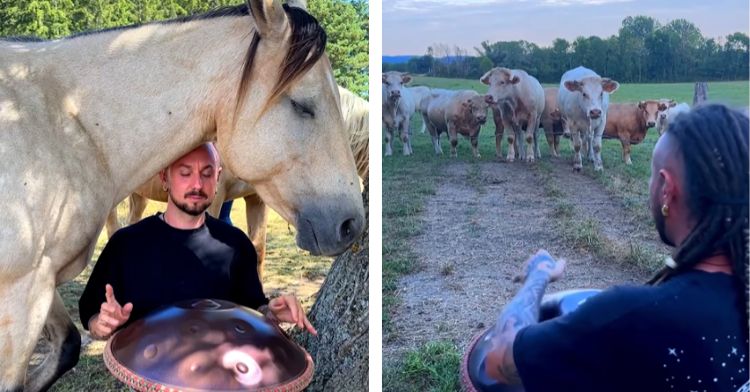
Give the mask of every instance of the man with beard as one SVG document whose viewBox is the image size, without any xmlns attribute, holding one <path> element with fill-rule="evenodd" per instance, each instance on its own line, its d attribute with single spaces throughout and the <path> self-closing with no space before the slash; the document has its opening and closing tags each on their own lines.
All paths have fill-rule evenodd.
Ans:
<svg viewBox="0 0 750 392">
<path fill-rule="evenodd" d="M 548 283 L 561 277 L 565 263 L 541 250 L 525 264 L 525 283 L 515 298 L 506 306 L 489 335 L 491 347 L 484 364 L 486 375 L 505 384 L 522 384 L 526 391 L 748 391 L 748 190 L 750 186 L 748 164 L 748 117 L 722 105 L 705 105 L 677 117 L 657 143 L 653 152 L 649 205 L 661 239 L 675 249 L 664 267 L 647 285 L 614 287 L 590 298 L 575 311 L 555 319 L 538 323 L 540 301 Z"/>
<path fill-rule="evenodd" d="M 213 145 L 207 142 L 177 160 L 160 172 L 163 187 L 168 194 L 167 210 L 120 230 L 113 235 L 101 253 L 79 302 L 79 310 L 82 323 L 95 339 L 106 339 L 118 329 L 161 307 L 185 300 L 200 298 L 225 299 L 260 311 L 275 322 L 290 322 L 316 335 L 297 298 L 288 294 L 270 300 L 264 295 L 257 271 L 257 254 L 252 244 L 242 231 L 212 217 L 205 212 L 213 200 L 221 168 L 217 151 Z"/>
</svg>

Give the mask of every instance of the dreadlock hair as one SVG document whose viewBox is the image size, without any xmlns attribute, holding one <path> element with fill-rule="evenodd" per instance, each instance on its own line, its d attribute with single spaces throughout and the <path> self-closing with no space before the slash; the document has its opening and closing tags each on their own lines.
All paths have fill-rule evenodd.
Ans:
<svg viewBox="0 0 750 392">
<path fill-rule="evenodd" d="M 742 290 L 746 307 L 748 303 L 748 260 L 749 256 L 748 239 L 748 211 L 749 170 L 748 146 L 749 142 L 748 117 L 740 112 L 719 104 L 708 104 L 694 108 L 690 112 L 677 116 L 666 131 L 676 140 L 685 175 L 684 188 L 688 210 L 696 224 L 686 238 L 673 252 L 674 263 L 658 272 L 648 283 L 655 284 L 683 271 L 688 270 L 706 258 L 718 254 L 726 255 L 731 263 L 738 290 Z"/>
</svg>

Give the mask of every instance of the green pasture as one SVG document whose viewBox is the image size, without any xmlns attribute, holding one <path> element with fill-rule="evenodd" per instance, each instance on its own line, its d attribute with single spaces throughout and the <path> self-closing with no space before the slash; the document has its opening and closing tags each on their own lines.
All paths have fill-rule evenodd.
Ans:
<svg viewBox="0 0 750 392">
<path fill-rule="evenodd" d="M 393 143 L 395 156 L 383 158 L 383 313 L 384 339 L 399 334 L 390 327 L 389 320 L 391 313 L 399 303 L 397 284 L 400 276 L 414 271 L 420 267 L 414 263 L 415 255 L 408 245 L 410 240 L 422 231 L 421 215 L 426 197 L 434 193 L 444 166 L 456 161 L 473 163 L 477 161 L 472 157 L 469 140 L 459 136 L 457 158 L 450 158 L 450 144 L 444 134 L 441 138 L 443 156 L 435 156 L 429 135 L 418 133 L 422 125 L 420 116 L 416 115 L 411 120 L 413 157 L 401 157 L 401 142 L 397 135 Z M 602 153 L 604 172 L 594 172 L 590 162 L 584 162 L 583 174 L 601 182 L 624 206 L 646 230 L 653 230 L 647 206 L 651 154 L 658 136 L 655 129 L 650 129 L 643 143 L 631 147 L 632 166 L 624 165 L 621 156 L 621 146 L 618 140 L 604 140 Z M 396 358 L 395 365 L 383 366 L 384 391 L 449 391 L 458 389 L 458 370 L 461 349 L 449 342 L 433 341 L 408 353 L 402 358 Z M 611 96 L 612 102 L 633 102 L 645 99 L 671 98 L 678 101 L 692 103 L 694 83 L 676 83 L 672 84 L 624 84 Z M 748 81 L 709 83 L 709 100 L 739 107 L 748 107 Z M 488 88 L 478 81 L 415 76 L 411 84 L 450 89 L 472 89 L 484 94 Z M 562 160 L 552 161 L 543 131 L 538 134 L 543 159 L 535 164 L 542 175 L 550 175 L 550 164 L 564 164 L 572 168 L 572 149 L 567 138 L 560 142 Z M 495 160 L 494 125 L 490 116 L 486 125 L 481 128 L 479 147 L 482 162 Z M 593 252 L 602 252 L 597 229 L 584 224 L 579 227 L 580 233 L 563 233 L 588 247 Z M 639 253 L 640 249 L 631 249 L 624 262 L 649 264 L 653 258 Z M 507 142 L 503 141 L 503 156 L 507 151 Z M 571 203 L 561 199 L 559 203 Z M 564 220 L 571 217 L 559 216 Z"/>
<path fill-rule="evenodd" d="M 315 257 L 295 246 L 294 230 L 274 212 L 269 213 L 266 259 L 263 278 L 264 290 L 267 296 L 271 297 L 281 293 L 295 294 L 301 301 L 304 308 L 309 310 L 315 299 L 315 295 L 322 284 L 333 259 L 325 257 Z M 82 348 L 79 364 L 64 376 L 52 387 L 50 391 L 67 392 L 94 391 L 129 391 L 111 376 L 104 365 L 102 358 L 105 342 L 94 341 Z M 93 267 L 94 261 L 76 279 L 58 287 L 67 308 L 86 341 L 87 332 L 83 331 L 78 315 L 78 301 Z M 247 225 L 245 217 L 245 204 L 243 199 L 236 199 L 232 208 L 231 219 L 235 226 L 247 232 Z M 98 240 L 93 260 L 97 260 L 107 241 L 106 229 L 102 231 Z M 165 210 L 166 203 L 150 202 L 143 217 Z M 125 221 L 128 209 L 122 203 L 118 208 L 118 214 L 121 222 Z"/>
</svg>

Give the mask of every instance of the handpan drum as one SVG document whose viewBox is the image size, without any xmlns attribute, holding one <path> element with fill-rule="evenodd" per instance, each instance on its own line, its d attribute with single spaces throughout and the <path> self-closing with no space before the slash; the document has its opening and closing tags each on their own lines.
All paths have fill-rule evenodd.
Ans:
<svg viewBox="0 0 750 392">
<path fill-rule="evenodd" d="M 489 334 L 490 328 L 475 336 L 464 356 L 461 366 L 461 383 L 464 391 L 471 392 L 524 392 L 523 387 L 503 384 L 487 376 L 485 369 L 485 359 L 490 351 L 491 345 Z M 590 297 L 597 294 L 601 290 L 587 289 L 569 290 L 543 296 L 540 311 L 540 321 L 548 320 L 571 312 Z"/>
<path fill-rule="evenodd" d="M 181 302 L 155 312 L 117 332 L 108 340 L 104 354 L 105 365 L 117 379 L 138 391 L 254 391 L 258 392 L 287 391 L 301 391 L 310 383 L 313 373 L 313 360 L 306 351 L 288 339 L 280 329 L 266 321 L 260 313 L 228 301 L 206 299 Z"/>
</svg>

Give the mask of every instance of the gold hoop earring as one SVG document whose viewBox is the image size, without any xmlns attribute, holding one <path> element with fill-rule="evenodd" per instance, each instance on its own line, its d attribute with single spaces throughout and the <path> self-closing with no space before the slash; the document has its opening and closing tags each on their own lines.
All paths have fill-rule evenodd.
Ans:
<svg viewBox="0 0 750 392">
<path fill-rule="evenodd" d="M 661 213 L 664 217 L 668 217 L 669 215 L 669 208 L 667 204 L 663 204 L 661 208 Z"/>
</svg>

